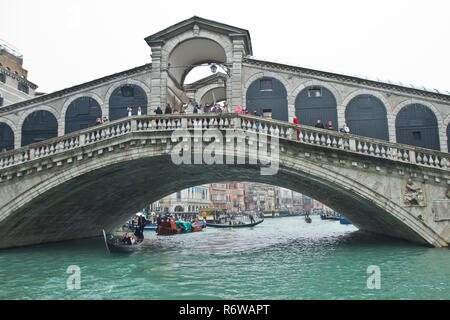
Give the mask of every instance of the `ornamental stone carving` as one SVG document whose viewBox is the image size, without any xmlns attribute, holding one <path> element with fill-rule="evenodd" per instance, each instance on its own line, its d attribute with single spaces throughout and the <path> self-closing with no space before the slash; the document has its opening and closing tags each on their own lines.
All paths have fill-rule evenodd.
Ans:
<svg viewBox="0 0 450 320">
<path fill-rule="evenodd" d="M 199 26 L 196 24 L 193 26 L 193 30 L 192 31 L 194 36 L 199 36 L 200 30 Z"/>
<path fill-rule="evenodd" d="M 404 204 L 407 206 L 426 206 L 426 202 L 425 195 L 423 189 L 423 185 L 416 182 L 412 181 L 412 179 L 408 179 L 408 180 L 405 187 L 404 197 Z"/>
</svg>

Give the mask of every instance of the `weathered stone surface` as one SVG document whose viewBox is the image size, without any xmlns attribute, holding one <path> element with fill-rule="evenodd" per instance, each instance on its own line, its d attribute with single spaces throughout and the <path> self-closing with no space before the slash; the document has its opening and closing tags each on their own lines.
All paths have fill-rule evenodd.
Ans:
<svg viewBox="0 0 450 320">
<path fill-rule="evenodd" d="M 441 247 L 449 244 L 449 213 L 444 205 L 437 206 L 435 202 L 447 199 L 449 174 L 448 165 L 448 154 L 302 126 L 234 114 L 212 116 L 201 115 L 191 116 L 170 116 L 164 117 L 148 116 L 128 118 L 6 153 L 8 160 L 0 160 L 0 248 L 11 247 L 98 236 L 102 229 L 113 230 L 146 205 L 180 189 L 201 184 L 234 180 L 260 182 L 289 188 L 321 201 L 341 213 L 360 229 Z M 175 165 L 169 154 L 178 143 L 172 134 L 184 129 L 191 133 L 205 131 L 208 119 L 212 130 L 220 127 L 223 145 L 217 154 L 226 156 L 239 155 L 245 164 L 241 164 L 234 158 L 233 164 L 221 164 Z M 354 144 L 373 143 L 390 152 L 392 149 L 401 150 L 403 154 L 421 153 L 440 161 L 418 163 L 417 158 L 381 155 L 362 149 L 351 151 L 347 140 L 353 140 Z M 410 180 L 419 187 L 426 201 L 413 202 L 404 200 L 413 198 L 406 196 L 406 185 Z M 279 154 L 279 171 L 273 175 L 261 175 L 261 160 L 274 161 Z M 264 157 L 259 158 L 256 165 L 249 164 L 255 157 L 256 150 L 273 150 Z M 261 135 L 256 136 L 255 127 L 257 121 L 260 133 L 265 132 L 270 138 L 267 144 L 261 143 Z M 211 147 L 210 141 L 198 149 L 199 142 L 192 141 L 192 149 L 197 153 Z M 301 130 L 303 138 L 299 140 L 288 132 L 293 128 Z M 226 135 L 231 132 L 243 138 L 240 143 Z M 156 127 L 156 120 L 172 128 Z M 57 150 L 51 146 L 60 144 L 67 147 Z M 259 143 L 251 141 L 257 136 Z M 327 139 L 316 139 L 321 135 Z"/>
</svg>

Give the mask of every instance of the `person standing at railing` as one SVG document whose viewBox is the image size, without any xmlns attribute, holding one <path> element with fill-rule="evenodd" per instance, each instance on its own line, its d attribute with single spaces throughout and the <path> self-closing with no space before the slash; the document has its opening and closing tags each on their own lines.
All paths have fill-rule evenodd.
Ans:
<svg viewBox="0 0 450 320">
<path fill-rule="evenodd" d="M 101 118 L 96 118 L 96 122 L 95 125 L 97 126 L 102 124 L 102 122 Z"/>
<path fill-rule="evenodd" d="M 229 113 L 230 111 L 228 105 L 227 101 L 226 103 L 225 101 L 223 107 L 222 112 L 225 113 Z"/>
<path fill-rule="evenodd" d="M 350 133 L 350 129 L 349 128 L 346 124 L 347 123 L 344 123 L 342 129 L 341 127 L 339 131 L 343 133 Z"/>
<path fill-rule="evenodd" d="M 172 114 L 172 108 L 171 108 L 169 103 L 167 103 L 166 106 L 164 114 Z"/>
<path fill-rule="evenodd" d="M 142 115 L 142 108 L 139 106 L 138 108 L 137 115 L 140 116 Z"/>
<path fill-rule="evenodd" d="M 333 126 L 332 121 L 328 121 L 327 128 L 329 130 L 333 130 Z"/>
<path fill-rule="evenodd" d="M 158 106 L 156 110 L 154 112 L 158 115 L 164 114 L 163 113 L 163 112 L 161 108 L 161 107 Z"/>
<path fill-rule="evenodd" d="M 317 128 L 324 129 L 324 125 L 322 124 L 320 119 L 318 119 L 315 126 Z"/>
<path fill-rule="evenodd" d="M 2 148 L 1 153 L 6 153 L 7 151 L 7 149 L 6 148 Z M 7 157 L 5 156 L 3 156 L 3 160 L 6 161 L 7 159 Z"/>
<path fill-rule="evenodd" d="M 293 123 L 297 125 L 299 124 L 298 120 L 296 116 L 294 116 L 293 121 Z M 301 130 L 297 129 L 297 140 L 299 140 L 299 135 L 300 131 Z"/>
<path fill-rule="evenodd" d="M 127 108 L 128 116 L 129 117 L 133 116 L 132 115 L 132 108 L 130 107 Z"/>
</svg>

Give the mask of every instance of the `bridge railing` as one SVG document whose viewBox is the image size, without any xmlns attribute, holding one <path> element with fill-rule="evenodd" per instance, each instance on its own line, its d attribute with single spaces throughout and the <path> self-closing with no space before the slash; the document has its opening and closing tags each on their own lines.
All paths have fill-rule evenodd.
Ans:
<svg viewBox="0 0 450 320">
<path fill-rule="evenodd" d="M 307 126 L 287 123 L 282 121 L 251 116 L 244 115 L 240 115 L 242 129 L 276 136 L 281 138 L 324 147 L 343 150 L 380 158 L 388 159 L 435 168 L 446 169 L 450 169 L 450 155 L 443 152 L 380 140 L 361 136 Z"/>
<path fill-rule="evenodd" d="M 221 114 L 197 114 L 137 116 L 122 119 L 44 141 L 0 154 L 0 169 L 5 168 L 54 155 L 121 136 L 133 132 L 171 131 L 181 129 L 206 129 L 210 128 L 227 129 L 239 129 L 244 131 L 260 133 L 306 144 L 363 154 L 368 156 L 382 158 L 424 166 L 449 170 L 449 154 L 432 150 L 349 134 L 317 128 L 309 126 L 292 124 L 287 122 L 233 113 L 223 113 Z"/>
</svg>

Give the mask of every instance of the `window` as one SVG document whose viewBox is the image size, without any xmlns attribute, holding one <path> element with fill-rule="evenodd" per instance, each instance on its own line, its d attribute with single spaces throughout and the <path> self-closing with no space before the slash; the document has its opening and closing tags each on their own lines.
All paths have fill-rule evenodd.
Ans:
<svg viewBox="0 0 450 320">
<path fill-rule="evenodd" d="M 413 133 L 412 131 L 413 139 L 414 140 L 421 140 L 421 132 L 419 131 L 414 131 Z"/>
<path fill-rule="evenodd" d="M 261 80 L 260 81 L 260 91 L 272 91 L 273 89 L 273 84 L 271 79 L 263 79 Z"/>
<path fill-rule="evenodd" d="M 122 87 L 121 88 L 121 92 L 123 97 L 134 97 L 134 88 L 131 86 L 124 86 Z"/>
<path fill-rule="evenodd" d="M 27 94 L 29 93 L 29 89 L 27 85 L 26 85 L 21 82 L 19 82 L 18 85 L 18 90 L 23 92 Z"/>
<path fill-rule="evenodd" d="M 0 81 L 4 83 L 6 83 L 6 75 L 2 73 L 0 73 Z"/>
<path fill-rule="evenodd" d="M 322 89 L 318 87 L 315 87 L 308 89 L 308 97 L 321 97 L 322 95 L 321 90 Z"/>
</svg>

